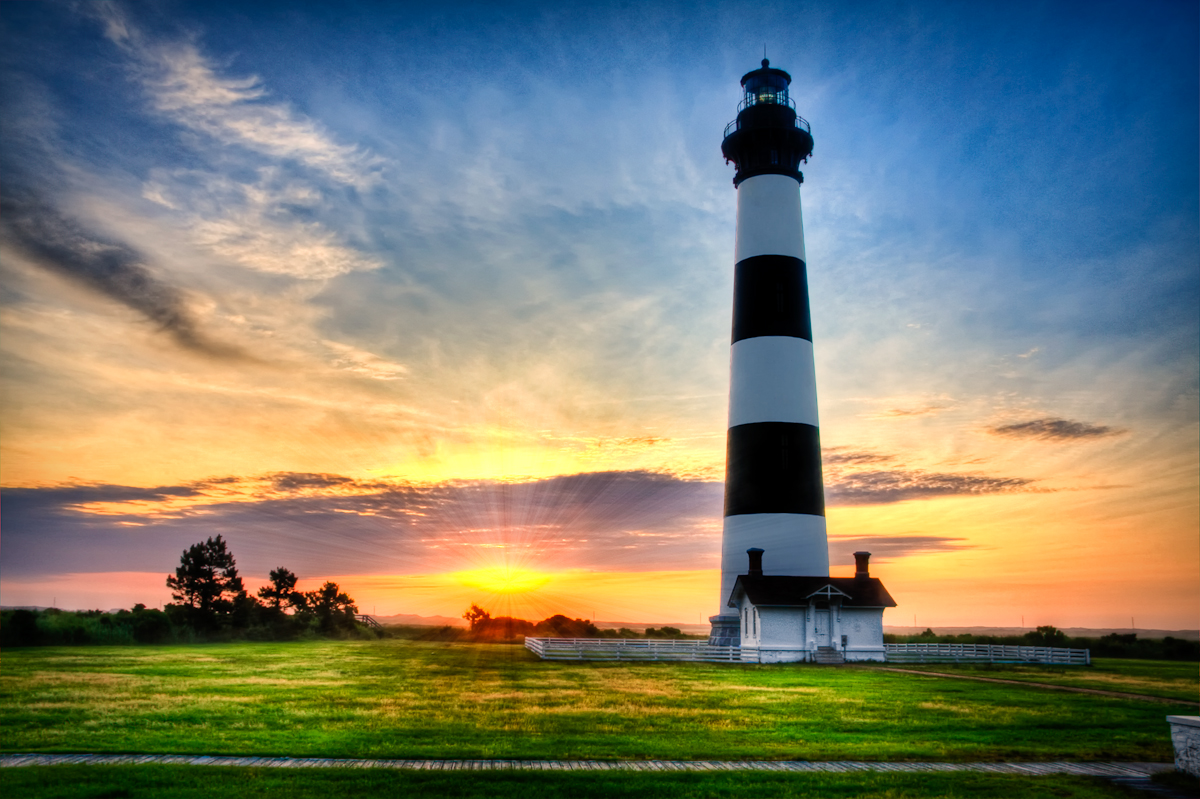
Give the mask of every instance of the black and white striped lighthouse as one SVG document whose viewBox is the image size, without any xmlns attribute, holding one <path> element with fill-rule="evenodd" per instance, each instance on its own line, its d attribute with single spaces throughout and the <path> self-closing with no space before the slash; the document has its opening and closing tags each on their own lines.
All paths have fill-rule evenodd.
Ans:
<svg viewBox="0 0 1200 799">
<path fill-rule="evenodd" d="M 721 152 L 736 166 L 737 218 L 730 389 L 720 605 L 721 613 L 712 617 L 711 644 L 738 645 L 740 619 L 724 608 L 739 574 L 743 572 L 749 547 L 771 552 L 766 574 L 828 576 L 829 568 L 813 354 L 800 197 L 803 176 L 798 167 L 812 153 L 813 141 L 808 123 L 798 115 L 789 96 L 790 74 L 772 67 L 764 57 L 761 68 L 742 76 L 744 95 L 736 119 L 726 129 Z"/>
</svg>

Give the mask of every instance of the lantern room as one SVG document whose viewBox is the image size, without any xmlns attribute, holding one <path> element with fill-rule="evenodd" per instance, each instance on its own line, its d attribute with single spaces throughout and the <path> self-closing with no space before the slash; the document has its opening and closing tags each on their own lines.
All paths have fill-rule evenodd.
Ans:
<svg viewBox="0 0 1200 799">
<path fill-rule="evenodd" d="M 796 114 L 794 104 L 789 95 L 791 76 L 783 70 L 771 68 L 768 60 L 764 58 L 760 69 L 746 73 L 740 81 L 745 94 L 738 108 L 737 118 L 726 127 L 722 150 L 725 158 L 737 166 L 734 182 L 735 187 L 749 177 L 762 174 L 783 174 L 803 183 L 803 176 L 798 167 L 812 153 L 813 141 L 808 123 Z"/>
<path fill-rule="evenodd" d="M 786 71 L 769 68 L 769 60 L 764 58 L 762 62 L 762 68 L 748 73 L 742 78 L 741 83 L 744 90 L 744 99 L 739 110 L 762 103 L 794 107 L 788 95 L 788 88 L 792 78 Z"/>
</svg>

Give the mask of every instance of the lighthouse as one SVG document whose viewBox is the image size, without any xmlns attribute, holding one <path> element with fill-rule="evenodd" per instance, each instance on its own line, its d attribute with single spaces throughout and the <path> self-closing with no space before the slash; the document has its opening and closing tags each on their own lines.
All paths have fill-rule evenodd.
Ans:
<svg viewBox="0 0 1200 799">
<path fill-rule="evenodd" d="M 803 176 L 799 167 L 813 151 L 810 125 L 797 114 L 789 95 L 790 75 L 762 60 L 762 66 L 741 78 L 744 95 L 735 120 L 727 126 L 721 152 L 736 166 L 737 215 L 729 409 L 719 614 L 712 617 L 711 644 L 739 645 L 741 618 L 726 607 L 739 575 L 745 573 L 748 548 L 769 552 L 762 574 L 828 576 L 829 568 L 813 352 L 800 195 Z"/>
</svg>

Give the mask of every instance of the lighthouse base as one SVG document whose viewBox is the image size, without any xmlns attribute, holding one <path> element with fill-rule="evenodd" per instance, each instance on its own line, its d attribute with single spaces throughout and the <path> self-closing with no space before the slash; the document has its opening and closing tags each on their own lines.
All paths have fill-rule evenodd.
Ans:
<svg viewBox="0 0 1200 799">
<path fill-rule="evenodd" d="M 740 616 L 734 614 L 723 614 L 711 616 L 709 620 L 712 626 L 708 642 L 709 646 L 741 646 Z"/>
</svg>

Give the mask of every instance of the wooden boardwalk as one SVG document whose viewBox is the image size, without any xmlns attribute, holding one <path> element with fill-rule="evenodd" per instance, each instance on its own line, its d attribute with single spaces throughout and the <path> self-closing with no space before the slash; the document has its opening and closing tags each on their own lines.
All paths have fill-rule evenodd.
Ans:
<svg viewBox="0 0 1200 799">
<path fill-rule="evenodd" d="M 1136 762 L 1010 762 L 988 763 L 820 761 L 680 761 L 654 760 L 632 761 L 566 760 L 513 760 L 343 759 L 114 754 L 0 754 L 0 768 L 57 765 L 91 765 L 158 764 L 268 768 L 372 768 L 426 770 L 503 771 L 655 771 L 670 772 L 718 771 L 807 772 L 970 772 L 1035 776 L 1057 774 L 1114 778 L 1146 778 L 1155 773 L 1174 770 L 1173 764 Z"/>
</svg>

